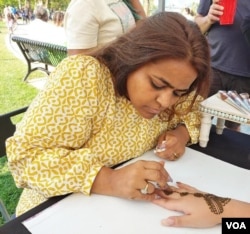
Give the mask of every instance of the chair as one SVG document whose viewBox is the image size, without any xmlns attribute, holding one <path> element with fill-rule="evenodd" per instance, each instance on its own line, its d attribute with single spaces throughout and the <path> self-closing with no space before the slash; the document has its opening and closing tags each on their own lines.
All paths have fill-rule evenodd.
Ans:
<svg viewBox="0 0 250 234">
<path fill-rule="evenodd" d="M 6 155 L 6 150 L 5 143 L 6 139 L 14 134 L 16 127 L 13 123 L 11 119 L 13 117 L 25 112 L 26 111 L 28 107 L 27 106 L 22 108 L 21 108 L 11 112 L 1 115 L 0 116 L 0 157 L 2 157 Z M 6 208 L 2 200 L 0 198 L 0 211 L 3 217 L 6 222 L 10 220 L 11 218 L 11 217 Z"/>
</svg>

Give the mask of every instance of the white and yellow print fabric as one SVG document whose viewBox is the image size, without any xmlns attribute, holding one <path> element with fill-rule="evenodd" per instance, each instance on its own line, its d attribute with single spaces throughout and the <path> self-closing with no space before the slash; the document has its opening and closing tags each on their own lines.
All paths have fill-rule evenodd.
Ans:
<svg viewBox="0 0 250 234">
<path fill-rule="evenodd" d="M 199 115 L 197 109 L 198 102 L 194 107 L 194 111 L 181 120 L 176 117 L 169 123 L 162 121 L 157 115 L 152 119 L 143 119 L 125 97 L 116 97 L 109 69 L 90 56 L 77 55 L 66 58 L 51 74 L 44 90 L 40 92 L 31 105 L 20 123 L 13 137 L 9 138 L 6 143 L 9 166 L 17 186 L 25 188 L 20 200 L 16 211 L 18 215 L 37 205 L 50 197 L 75 192 L 80 192 L 86 195 L 90 194 L 92 184 L 99 170 L 104 166 L 111 166 L 121 162 L 141 155 L 155 146 L 159 135 L 165 130 L 174 126 L 180 121 L 184 121 L 189 130 L 193 143 L 197 142 L 199 131 Z"/>
</svg>

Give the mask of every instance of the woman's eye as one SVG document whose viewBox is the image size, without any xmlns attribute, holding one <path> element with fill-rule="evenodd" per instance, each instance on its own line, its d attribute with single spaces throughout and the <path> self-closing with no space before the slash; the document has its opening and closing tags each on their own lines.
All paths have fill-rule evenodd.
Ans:
<svg viewBox="0 0 250 234">
<path fill-rule="evenodd" d="M 165 85 L 159 85 L 155 83 L 152 81 L 151 80 L 151 84 L 153 88 L 157 89 L 161 89 L 165 87 Z"/>
<path fill-rule="evenodd" d="M 187 92 L 177 92 L 175 91 L 173 92 L 174 96 L 179 97 L 181 97 L 187 94 Z"/>
</svg>

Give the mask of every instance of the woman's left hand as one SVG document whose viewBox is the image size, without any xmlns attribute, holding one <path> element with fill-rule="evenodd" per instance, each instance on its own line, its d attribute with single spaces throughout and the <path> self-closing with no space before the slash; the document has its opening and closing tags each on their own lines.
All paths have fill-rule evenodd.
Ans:
<svg viewBox="0 0 250 234">
<path fill-rule="evenodd" d="M 164 190 L 158 190 L 157 193 L 160 197 L 152 202 L 158 205 L 169 210 L 178 211 L 184 214 L 183 215 L 173 216 L 168 217 L 162 221 L 163 226 L 186 227 L 198 227 L 200 228 L 211 227 L 221 223 L 221 219 L 226 207 L 225 207 L 232 199 L 219 197 L 215 195 L 202 192 L 188 185 L 178 182 L 178 188 L 173 188 L 173 191 L 167 191 L 165 194 Z"/>
<path fill-rule="evenodd" d="M 190 139 L 189 134 L 185 126 L 186 125 L 178 125 L 176 129 L 168 131 L 161 135 L 158 140 L 158 144 L 155 150 L 155 154 L 160 157 L 164 159 L 173 161 L 178 159 L 184 154 L 186 145 L 189 140 Z"/>
</svg>

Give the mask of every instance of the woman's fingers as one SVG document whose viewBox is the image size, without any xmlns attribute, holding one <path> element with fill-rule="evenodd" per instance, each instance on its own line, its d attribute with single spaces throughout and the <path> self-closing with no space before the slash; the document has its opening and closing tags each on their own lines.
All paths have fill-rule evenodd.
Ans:
<svg viewBox="0 0 250 234">
<path fill-rule="evenodd" d="M 173 181 L 171 177 L 164 167 L 164 162 L 145 161 L 144 162 L 144 170 L 145 168 L 144 174 L 145 180 L 151 182 L 155 187 L 166 188 L 167 186 L 167 182 Z"/>
</svg>

